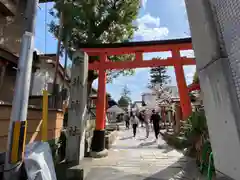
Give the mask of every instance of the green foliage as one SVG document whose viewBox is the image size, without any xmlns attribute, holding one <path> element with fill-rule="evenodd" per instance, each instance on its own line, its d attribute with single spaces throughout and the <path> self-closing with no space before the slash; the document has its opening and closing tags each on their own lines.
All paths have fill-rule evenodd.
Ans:
<svg viewBox="0 0 240 180">
<path fill-rule="evenodd" d="M 127 86 L 125 85 L 123 88 L 121 95 L 124 97 L 128 97 L 131 93 L 131 92 Z"/>
<path fill-rule="evenodd" d="M 140 0 L 72 0 L 67 0 L 61 1 L 55 0 L 55 4 L 54 8 L 49 12 L 56 18 L 60 18 L 60 12 L 64 13 L 63 14 L 63 31 L 61 39 L 64 43 L 68 38 L 68 49 L 78 49 L 80 43 L 89 43 L 93 44 L 102 43 L 110 43 L 127 41 L 133 37 L 134 32 L 136 28 L 133 24 L 133 22 L 137 17 L 140 6 Z M 133 70 L 125 70 L 121 71 L 116 71 L 118 72 L 110 71 L 108 73 L 108 81 L 111 82 L 112 78 L 114 78 L 121 74 L 125 75 L 129 75 L 133 74 Z M 59 25 L 54 20 L 49 24 L 51 34 L 52 33 L 58 38 Z M 123 61 L 134 57 L 131 55 L 124 55 L 122 56 L 118 56 L 108 57 L 112 61 Z M 89 71 L 89 82 L 91 82 L 98 77 L 96 71 Z M 89 57 L 90 62 L 99 60 L 95 57 Z M 69 52 L 70 58 L 72 53 L 70 50 Z"/>
<path fill-rule="evenodd" d="M 191 102 L 195 102 L 196 100 L 196 96 L 191 92 L 190 91 L 189 95 Z"/>
<path fill-rule="evenodd" d="M 167 75 L 167 71 L 166 67 L 162 66 L 158 67 L 155 67 L 150 69 L 150 83 L 149 87 L 152 88 L 155 84 L 159 84 L 161 87 L 168 82 L 166 81 L 171 77 Z"/>
<path fill-rule="evenodd" d="M 193 112 L 191 116 L 188 119 L 184 127 L 184 134 L 185 138 L 189 140 L 190 141 L 194 141 L 195 138 L 203 135 L 204 136 L 208 136 L 208 132 L 207 123 L 204 111 L 195 111 L 197 112 Z"/>
<path fill-rule="evenodd" d="M 129 104 L 129 99 L 127 97 L 121 96 L 119 100 L 118 101 L 118 105 L 121 107 L 127 107 Z"/>
<path fill-rule="evenodd" d="M 195 72 L 193 78 L 193 83 L 199 83 L 199 78 L 197 72 Z"/>
<path fill-rule="evenodd" d="M 134 69 L 125 69 L 121 70 L 108 70 L 107 73 L 107 82 L 110 83 L 111 83 L 113 79 L 118 77 L 119 75 L 128 76 L 132 75 L 136 72 L 135 71 Z M 125 61 L 130 61 L 134 60 L 135 56 L 132 54 L 126 54 L 128 55 L 114 56 L 109 56 L 108 58 L 109 60 L 114 62 Z"/>
<path fill-rule="evenodd" d="M 129 97 L 131 93 L 127 86 L 125 85 L 123 88 L 120 99 L 119 99 L 118 103 L 120 107 L 127 107 L 130 103 L 131 102 L 131 98 Z"/>
</svg>

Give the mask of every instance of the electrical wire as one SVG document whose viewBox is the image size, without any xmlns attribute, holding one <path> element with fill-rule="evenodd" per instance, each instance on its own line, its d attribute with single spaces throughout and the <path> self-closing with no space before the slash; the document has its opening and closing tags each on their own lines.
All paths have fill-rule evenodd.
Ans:
<svg viewBox="0 0 240 180">
<path fill-rule="evenodd" d="M 48 18 L 47 20 L 48 9 L 48 5 L 46 1 L 45 3 L 45 33 L 44 42 L 45 40 L 44 45 L 44 51 L 46 55 L 47 53 L 47 22 Z"/>
</svg>

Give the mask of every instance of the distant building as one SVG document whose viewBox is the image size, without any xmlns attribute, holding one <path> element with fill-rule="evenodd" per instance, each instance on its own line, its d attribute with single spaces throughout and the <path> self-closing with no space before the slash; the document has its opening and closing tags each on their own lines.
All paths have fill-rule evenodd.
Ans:
<svg viewBox="0 0 240 180">
<path fill-rule="evenodd" d="M 163 93 L 161 93 L 157 94 L 156 92 L 144 93 L 142 95 L 142 101 L 146 104 L 150 106 L 158 105 L 156 103 L 157 101 L 160 102 L 167 100 L 170 101 L 178 101 L 179 99 L 178 88 L 175 86 L 166 86 L 164 87 L 163 88 Z"/>
<path fill-rule="evenodd" d="M 92 88 L 91 93 L 89 96 L 88 104 L 89 108 L 94 109 L 96 109 L 97 101 L 97 90 L 94 88 Z M 106 105 L 106 109 L 107 109 L 113 106 L 118 105 L 113 99 L 112 99 L 110 94 L 107 94 L 106 97 L 106 103 L 107 101 Z"/>
<path fill-rule="evenodd" d="M 144 104 L 149 107 L 153 107 L 153 109 L 156 105 L 157 98 L 157 94 L 153 92 L 149 93 L 143 93 L 142 96 L 142 100 L 143 104 Z"/>
<path fill-rule="evenodd" d="M 140 110 L 141 112 L 141 110 L 143 106 L 143 102 L 141 101 L 134 101 L 131 106 L 131 110 L 138 113 Z"/>
</svg>

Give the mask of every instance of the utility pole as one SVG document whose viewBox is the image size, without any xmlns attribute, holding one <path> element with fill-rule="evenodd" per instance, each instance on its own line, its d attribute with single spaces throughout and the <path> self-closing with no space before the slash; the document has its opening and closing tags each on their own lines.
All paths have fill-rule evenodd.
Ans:
<svg viewBox="0 0 240 180">
<path fill-rule="evenodd" d="M 24 156 L 26 129 L 27 123 L 26 125 L 27 116 L 28 104 L 31 76 L 33 56 L 34 46 L 34 35 L 36 14 L 37 10 L 38 0 L 27 0 L 26 10 L 24 16 L 24 33 L 22 38 L 20 54 L 18 65 L 15 87 L 13 103 L 12 104 L 12 110 L 11 114 L 8 134 L 7 149 L 5 160 L 4 171 L 4 180 L 14 180 L 19 178 L 21 163 L 22 165 L 22 157 Z"/>
</svg>

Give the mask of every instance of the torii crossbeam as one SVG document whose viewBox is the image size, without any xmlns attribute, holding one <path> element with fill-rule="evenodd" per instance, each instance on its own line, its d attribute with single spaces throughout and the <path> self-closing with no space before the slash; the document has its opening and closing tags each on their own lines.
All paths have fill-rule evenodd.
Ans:
<svg viewBox="0 0 240 180">
<path fill-rule="evenodd" d="M 168 66 L 174 66 L 178 88 L 181 106 L 184 118 L 188 117 L 192 111 L 188 88 L 186 82 L 184 74 L 183 65 L 195 65 L 195 58 L 180 57 L 180 50 L 191 50 L 192 48 L 191 38 L 187 38 L 185 39 L 170 40 L 156 41 L 134 42 L 123 43 L 105 44 L 80 44 L 81 50 L 86 52 L 90 56 L 99 56 L 100 61 L 89 64 L 89 70 L 95 70 L 99 71 L 97 104 L 96 117 L 96 126 L 92 143 L 92 151 L 97 152 L 102 152 L 105 148 L 105 122 L 106 114 L 105 116 L 106 98 L 106 70 L 110 69 L 114 69 L 118 70 L 120 69 L 139 68 L 151 67 Z M 161 59 L 143 60 L 143 53 L 150 52 L 164 52 L 169 50 L 172 54 L 172 57 L 164 60 Z M 116 55 L 121 55 L 124 54 L 135 54 L 135 58 L 133 61 L 113 62 L 108 60 L 107 56 Z"/>
</svg>

